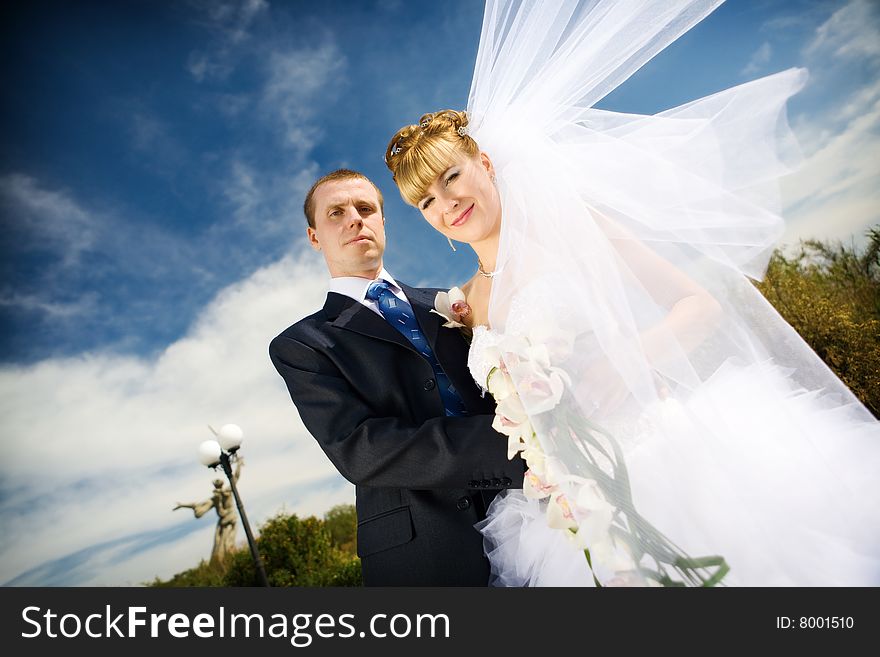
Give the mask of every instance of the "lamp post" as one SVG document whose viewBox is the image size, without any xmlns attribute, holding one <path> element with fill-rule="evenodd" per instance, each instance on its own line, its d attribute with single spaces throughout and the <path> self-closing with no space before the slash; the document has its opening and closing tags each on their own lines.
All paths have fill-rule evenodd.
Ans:
<svg viewBox="0 0 880 657">
<path fill-rule="evenodd" d="M 225 424 L 217 432 L 209 424 L 209 428 L 215 435 L 218 440 L 210 440 L 202 442 L 199 447 L 199 459 L 202 464 L 212 469 L 221 466 L 229 481 L 243 525 L 258 575 L 263 586 L 270 587 L 268 579 L 242 503 L 236 485 L 231 466 L 231 462 L 237 458 L 236 454 L 241 445 L 243 438 L 243 433 L 240 427 L 234 424 Z"/>
</svg>

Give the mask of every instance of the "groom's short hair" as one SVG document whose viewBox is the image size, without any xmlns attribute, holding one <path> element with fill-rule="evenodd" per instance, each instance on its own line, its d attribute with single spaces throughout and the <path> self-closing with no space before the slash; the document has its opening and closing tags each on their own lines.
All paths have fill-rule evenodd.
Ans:
<svg viewBox="0 0 880 657">
<path fill-rule="evenodd" d="M 305 198 L 303 209 L 309 226 L 314 229 L 315 227 L 315 218 L 314 193 L 322 184 L 337 181 L 352 179 L 361 179 L 370 183 L 376 191 L 379 203 L 380 212 L 384 217 L 384 201 L 382 193 L 379 189 L 368 177 L 361 173 L 353 170 L 345 169 L 338 169 L 318 179 L 310 188 Z"/>
</svg>

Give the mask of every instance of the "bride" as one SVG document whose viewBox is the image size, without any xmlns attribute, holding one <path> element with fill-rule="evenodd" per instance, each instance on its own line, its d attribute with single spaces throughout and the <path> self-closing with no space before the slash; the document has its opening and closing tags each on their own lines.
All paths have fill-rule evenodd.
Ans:
<svg viewBox="0 0 880 657">
<path fill-rule="evenodd" d="M 469 366 L 474 378 L 497 402 L 495 429 L 507 436 L 510 456 L 520 452 L 529 468 L 523 490 L 497 497 L 480 527 L 496 586 L 582 585 L 880 585 L 880 425 L 754 288 L 783 229 L 775 182 L 795 164 L 797 148 L 785 122 L 785 102 L 805 83 L 806 71 L 790 69 L 651 116 L 605 112 L 592 106 L 721 3 L 704 0 L 539 3 L 488 1 L 467 112 L 441 110 L 397 131 L 385 156 L 403 198 L 447 239 L 469 244 L 478 256 L 478 272 L 437 305 L 451 329 L 472 332 Z"/>
</svg>

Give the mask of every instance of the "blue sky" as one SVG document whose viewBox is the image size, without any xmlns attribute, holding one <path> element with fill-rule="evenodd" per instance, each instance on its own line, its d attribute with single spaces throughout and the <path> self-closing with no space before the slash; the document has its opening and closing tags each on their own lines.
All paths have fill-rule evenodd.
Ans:
<svg viewBox="0 0 880 657">
<path fill-rule="evenodd" d="M 320 306 L 327 288 L 321 260 L 305 248 L 301 198 L 316 176 L 344 165 L 362 170 L 385 190 L 388 240 L 387 266 L 395 276 L 412 283 L 447 286 L 469 278 L 476 261 L 464 248 L 455 253 L 400 200 L 381 158 L 390 135 L 425 111 L 465 107 L 483 14 L 481 2 L 286 2 L 262 0 L 197 0 L 176 3 L 34 2 L 4 10 L 0 212 L 4 228 L 0 242 L 0 381 L 5 457 L 0 474 L 0 582 L 22 584 L 125 584 L 173 574 L 208 555 L 214 520 L 169 512 L 175 502 L 207 498 L 213 474 L 197 466 L 196 444 L 210 436 L 206 425 L 237 422 L 246 433 L 242 494 L 255 525 L 280 509 L 315 514 L 353 495 L 306 433 L 266 355 L 267 341 L 284 327 Z M 730 0 L 598 104 L 612 110 L 650 114 L 794 65 L 810 68 L 810 83 L 789 105 L 789 117 L 805 153 L 804 167 L 783 182 L 789 244 L 804 236 L 861 241 L 865 229 L 877 222 L 880 34 L 877 4 L 864 0 Z"/>
</svg>

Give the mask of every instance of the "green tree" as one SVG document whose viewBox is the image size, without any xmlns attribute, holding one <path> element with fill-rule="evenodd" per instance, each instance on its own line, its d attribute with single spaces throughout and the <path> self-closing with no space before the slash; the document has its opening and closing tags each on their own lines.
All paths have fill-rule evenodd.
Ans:
<svg viewBox="0 0 880 657">
<path fill-rule="evenodd" d="M 861 254 L 854 246 L 810 240 L 803 241 L 793 257 L 787 257 L 778 250 L 774 253 L 764 280 L 756 285 L 772 305 L 876 417 L 880 418 L 880 225 L 868 231 L 869 244 Z"/>
<path fill-rule="evenodd" d="M 164 588 L 187 587 L 223 587 L 226 567 L 216 561 L 212 562 L 203 559 L 197 567 L 176 574 L 168 580 L 163 581 L 157 577 L 152 582 L 144 584 L 147 586 Z"/>
<path fill-rule="evenodd" d="M 279 513 L 261 526 L 256 542 L 271 585 L 277 587 L 304 586 L 362 586 L 360 559 L 335 544 L 330 530 L 323 520 L 313 517 L 301 519 L 296 516 Z M 167 581 L 157 578 L 147 585 L 158 587 L 258 586 L 255 567 L 249 547 L 240 547 L 229 555 L 225 565 L 213 564 L 203 561 L 196 567 L 177 574 Z M 345 517 L 340 509 L 333 516 Z"/>
<path fill-rule="evenodd" d="M 276 587 L 303 586 L 351 586 L 360 584 L 360 560 L 344 552 L 332 544 L 331 534 L 322 520 L 312 517 L 301 519 L 294 515 L 279 514 L 264 523 L 256 541 L 270 584 Z M 223 583 L 228 586 L 257 586 L 255 568 L 249 550 L 243 550 L 233 555 Z"/>
<path fill-rule="evenodd" d="M 334 506 L 324 514 L 324 523 L 330 533 L 332 544 L 350 555 L 356 555 L 357 514 L 354 505 L 348 504 Z"/>
</svg>

